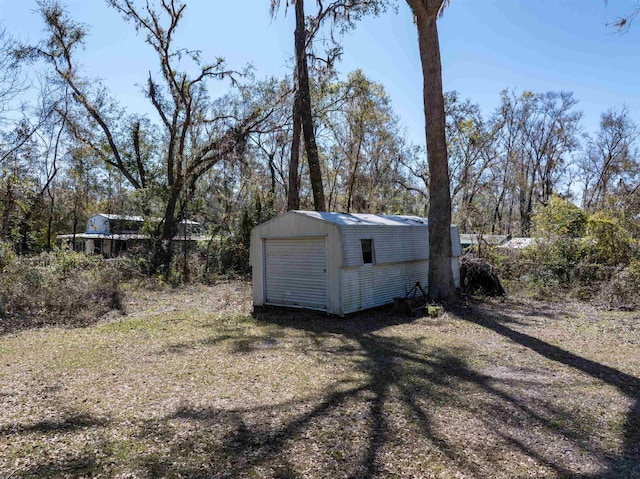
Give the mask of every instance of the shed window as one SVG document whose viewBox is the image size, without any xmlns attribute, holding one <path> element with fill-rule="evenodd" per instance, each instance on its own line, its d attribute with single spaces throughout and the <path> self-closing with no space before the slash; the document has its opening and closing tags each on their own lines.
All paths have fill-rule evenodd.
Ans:
<svg viewBox="0 0 640 479">
<path fill-rule="evenodd" d="M 362 255 L 364 265 L 365 264 L 373 264 L 373 239 L 361 239 Z"/>
</svg>

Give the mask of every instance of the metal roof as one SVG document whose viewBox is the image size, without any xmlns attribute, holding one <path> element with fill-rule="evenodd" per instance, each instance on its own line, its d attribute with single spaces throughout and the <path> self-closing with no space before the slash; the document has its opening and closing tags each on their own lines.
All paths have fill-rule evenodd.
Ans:
<svg viewBox="0 0 640 479">
<path fill-rule="evenodd" d="M 68 239 L 88 240 L 91 239 L 98 239 L 119 240 L 123 241 L 132 240 L 144 240 L 151 239 L 151 235 L 139 234 L 115 234 L 93 233 L 79 233 L 77 234 L 60 234 L 55 237 L 59 240 Z M 197 235 L 187 234 L 186 239 L 190 241 L 210 241 L 213 237 L 209 235 Z M 185 236 L 179 234 L 173 237 L 173 241 L 180 241 L 185 239 Z"/>
<path fill-rule="evenodd" d="M 124 221 L 137 222 L 141 223 L 145 221 L 145 218 L 142 216 L 120 215 L 116 214 L 109 214 L 99 213 L 90 217 L 100 216 L 110 220 L 119 220 Z M 183 219 L 179 224 L 186 224 L 199 225 L 200 223 L 190 220 Z M 153 217 L 149 217 L 148 219 L 153 222 L 161 222 L 163 218 Z"/>
<path fill-rule="evenodd" d="M 300 214 L 312 218 L 338 225 L 363 226 L 427 226 L 429 221 L 425 218 L 414 216 L 389 215 L 373 214 L 360 214 L 310 211 L 300 210 L 294 210 L 293 213 Z"/>
<path fill-rule="evenodd" d="M 513 238 L 500 246 L 501 248 L 508 249 L 523 249 L 534 245 L 539 241 L 535 238 L 517 237 L 518 238 Z"/>
<path fill-rule="evenodd" d="M 122 240 L 124 241 L 129 240 L 142 240 L 152 238 L 148 235 L 138 234 L 115 234 L 93 233 L 78 233 L 74 235 L 72 234 L 60 234 L 55 237 L 58 239 L 79 239 L 83 240 L 88 239 L 99 239 Z"/>
<path fill-rule="evenodd" d="M 460 234 L 460 240 L 462 244 L 471 245 L 477 245 L 481 241 L 485 244 L 493 246 L 501 245 L 511 239 L 511 235 L 498 235 L 475 233 L 469 234 Z"/>
<path fill-rule="evenodd" d="M 144 222 L 144 217 L 140 216 L 123 215 L 115 214 L 109 214 L 99 213 L 93 216 L 101 216 L 110 220 L 119 220 L 137 222 Z M 152 219 L 155 220 L 155 218 Z"/>
</svg>

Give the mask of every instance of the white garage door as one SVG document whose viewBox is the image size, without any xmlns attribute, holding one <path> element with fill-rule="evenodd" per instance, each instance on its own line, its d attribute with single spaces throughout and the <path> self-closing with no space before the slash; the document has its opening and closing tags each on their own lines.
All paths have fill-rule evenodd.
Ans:
<svg viewBox="0 0 640 479">
<path fill-rule="evenodd" d="M 266 303 L 276 305 L 295 306 L 323 310 L 327 310 L 327 270 L 325 237 L 311 237 L 309 238 L 279 239 L 265 239 L 265 264 Z"/>
</svg>

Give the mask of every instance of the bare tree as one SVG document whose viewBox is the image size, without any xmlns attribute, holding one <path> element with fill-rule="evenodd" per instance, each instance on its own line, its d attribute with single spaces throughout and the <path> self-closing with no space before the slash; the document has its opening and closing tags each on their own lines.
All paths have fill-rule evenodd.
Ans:
<svg viewBox="0 0 640 479">
<path fill-rule="evenodd" d="M 403 163 L 408 156 L 405 139 L 399 127 L 399 121 L 392 109 L 390 100 L 383 86 L 370 80 L 359 70 L 350 73 L 346 81 L 336 81 L 321 89 L 317 99 L 319 144 L 326 158 L 325 176 L 328 186 L 328 203 L 330 208 L 339 211 L 377 213 L 399 210 L 410 196 L 406 189 L 397 187 L 399 183 L 408 184 Z"/>
<path fill-rule="evenodd" d="M 549 92 L 542 94 L 533 94 L 525 91 L 521 98 L 521 149 L 523 156 L 516 170 L 518 180 L 521 233 L 526 236 L 530 233 L 531 219 L 535 202 L 546 203 L 556 187 L 566 161 L 566 156 L 576 149 L 581 113 L 572 110 L 577 103 L 571 92 Z"/>
<path fill-rule="evenodd" d="M 16 129 L 10 132 L 7 138 L 12 146 L 3 156 L 3 173 L 0 180 L 0 239 L 12 242 L 17 253 L 27 253 L 45 247 L 51 247 L 51 233 L 48 229 L 44 244 L 34 244 L 34 232 L 40 229 L 43 223 L 51 220 L 51 211 L 53 207 L 52 185 L 60 169 L 60 158 L 64 155 L 62 138 L 63 130 L 63 120 L 56 110 L 64 110 L 63 100 L 57 99 L 52 103 L 51 92 L 43 88 L 40 93 L 39 103 L 34 111 L 26 110 Z M 48 195 L 50 201 L 48 207 L 43 203 Z"/>
<path fill-rule="evenodd" d="M 447 119 L 447 140 L 450 172 L 452 185 L 452 199 L 454 214 L 457 219 L 457 224 L 469 232 L 476 232 L 476 227 L 480 224 L 484 227 L 488 222 L 479 220 L 479 216 L 488 217 L 490 213 L 477 202 L 478 198 L 491 180 L 491 168 L 497 157 L 495 145 L 500 128 L 495 122 L 488 122 L 483 119 L 478 105 L 472 103 L 468 99 L 463 102 L 459 100 L 456 91 L 445 94 L 445 103 Z"/>
<path fill-rule="evenodd" d="M 288 209 L 299 209 L 298 183 L 299 153 L 301 131 L 304 139 L 311 183 L 314 199 L 314 206 L 316 211 L 324 211 L 326 208 L 320 163 L 316 141 L 311 102 L 309 71 L 307 56 L 307 45 L 308 41 L 304 7 L 304 0 L 295 0 L 295 30 L 294 35 L 295 57 L 295 72 L 294 76 L 295 92 L 292 117 L 293 121 L 293 133 L 289 171 L 289 194 Z M 280 0 L 271 0 L 271 15 L 275 15 L 279 7 Z"/>
<path fill-rule="evenodd" d="M 626 32 L 630 28 L 632 24 L 640 14 L 640 2 L 636 2 L 636 4 L 627 14 L 622 16 L 618 18 L 614 21 L 607 24 L 608 26 L 613 28 L 621 32 Z M 605 0 L 605 4 L 609 3 Z"/>
<path fill-rule="evenodd" d="M 25 87 L 23 79 L 20 73 L 20 66 L 19 59 L 15 53 L 15 44 L 4 28 L 0 28 L 0 120 L 2 120 L 2 115 L 10 106 L 11 101 L 24 91 Z"/>
<path fill-rule="evenodd" d="M 200 52 L 174 46 L 175 33 L 187 6 L 178 0 L 162 0 L 146 3 L 140 7 L 132 0 L 108 0 L 109 4 L 137 29 L 146 35 L 146 41 L 157 54 L 161 72 L 159 80 L 149 73 L 145 92 L 160 119 L 165 147 L 154 156 L 140 147 L 145 137 L 144 121 L 139 118 L 125 116 L 113 106 L 104 90 L 93 91 L 90 80 L 82 79 L 74 52 L 81 46 L 86 35 L 85 27 L 73 21 L 57 0 L 42 0 L 39 7 L 50 37 L 37 51 L 49 61 L 61 81 L 69 87 L 85 118 L 69 116 L 68 125 L 76 138 L 92 149 L 106 164 L 120 172 L 133 188 L 141 190 L 160 187 L 164 190 L 163 218 L 157 230 L 157 240 L 154 249 L 154 264 L 166 270 L 172 258 L 172 239 L 176 234 L 178 224 L 198 180 L 217 163 L 228 157 L 240 157 L 243 153 L 248 136 L 260 123 L 267 113 L 257 108 L 246 111 L 220 111 L 207 97 L 207 84 L 209 80 L 234 79 L 234 72 L 227 69 L 222 58 L 211 64 L 201 62 Z M 192 75 L 181 69 L 181 58 L 189 58 L 197 68 Z"/>
<path fill-rule="evenodd" d="M 500 130 L 498 136 L 498 160 L 494 174 L 500 189 L 496 196 L 494 214 L 494 227 L 508 233 L 512 233 L 512 221 L 517 223 L 521 234 L 528 235 L 531 227 L 531 218 L 536 204 L 545 204 L 560 185 L 570 159 L 569 155 L 578 147 L 578 134 L 580 127 L 581 113 L 573 110 L 577 102 L 569 92 L 549 92 L 540 94 L 526 91 L 519 95 L 505 90 L 501 94 L 501 105 L 497 112 L 493 121 Z"/>
<path fill-rule="evenodd" d="M 329 70 L 341 53 L 341 48 L 336 39 L 336 31 L 343 32 L 353 27 L 358 19 L 367 14 L 376 14 L 385 9 L 389 1 L 385 0 L 337 0 L 327 3 L 316 0 L 317 12 L 308 18 L 305 14 L 304 0 L 294 0 L 295 18 L 295 28 L 294 37 L 296 66 L 294 74 L 295 98 L 293 105 L 293 132 L 289 176 L 289 209 L 295 209 L 299 207 L 298 185 L 299 151 L 301 131 L 304 141 L 315 208 L 319 212 L 326 210 L 326 204 L 321 164 L 318 152 L 311 100 L 311 93 L 308 57 L 312 55 L 313 40 L 325 24 L 329 23 L 329 47 L 326 57 L 321 61 Z M 282 0 L 271 0 L 271 15 L 276 16 Z M 288 9 L 289 1 L 285 0 L 285 5 Z"/>
<path fill-rule="evenodd" d="M 629 110 L 625 107 L 621 109 L 612 108 L 601 116 L 600 128 L 594 138 L 587 137 L 586 150 L 579 163 L 584 186 L 583 197 L 583 207 L 588 210 L 604 208 L 612 195 L 623 194 L 634 189 L 640 182 L 640 160 L 636 143 L 636 138 L 639 132 L 638 128 L 629 117 Z"/>
</svg>

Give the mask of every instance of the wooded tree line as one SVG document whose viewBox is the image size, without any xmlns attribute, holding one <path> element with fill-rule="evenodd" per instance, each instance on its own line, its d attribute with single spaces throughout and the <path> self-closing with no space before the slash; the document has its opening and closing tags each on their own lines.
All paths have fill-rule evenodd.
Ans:
<svg viewBox="0 0 640 479">
<path fill-rule="evenodd" d="M 291 208 L 397 214 L 429 215 L 430 195 L 435 179 L 424 146 L 411 144 L 384 88 L 358 70 L 341 77 L 335 66 L 341 52 L 339 34 L 353 27 L 361 16 L 378 13 L 393 2 L 358 0 L 310 3 L 314 12 L 305 12 L 302 0 L 295 1 L 295 69 L 288 77 L 259 79 L 250 72 L 231 68 L 220 58 L 208 64 L 199 52 L 175 44 L 175 35 L 186 12 L 186 4 L 175 0 L 138 4 L 132 0 L 108 0 L 109 5 L 144 36 L 156 56 L 159 72 L 144 79 L 144 95 L 155 110 L 155 119 L 128 112 L 113 94 L 82 68 L 80 55 L 89 27 L 76 22 L 58 1 L 39 2 L 46 35 L 39 44 L 19 45 L 6 30 L 0 33 L 0 239 L 22 254 L 53 248 L 56 233 L 82 232 L 87 218 L 98 212 L 162 217 L 156 229 L 153 263 L 157 269 L 170 263 L 178 223 L 185 218 L 201 221 L 212 235 L 245 241 L 250 226 Z M 571 199 L 589 212 L 608 209 L 638 220 L 640 213 L 640 163 L 637 126 L 626 107 L 614 105 L 602 115 L 598 132 L 584 134 L 578 100 L 569 92 L 538 92 L 503 90 L 497 110 L 483 113 L 478 105 L 452 91 L 444 95 L 446 141 L 452 217 L 462 232 L 495 233 L 529 236 L 534 212 L 555 194 Z M 444 3 L 416 2 L 408 2 L 425 23 L 434 22 Z M 227 94 L 214 98 L 210 94 L 213 82 L 225 82 Z M 272 15 L 278 14 L 279 2 L 273 1 Z"/>
</svg>

